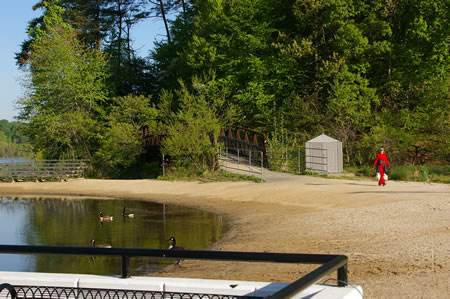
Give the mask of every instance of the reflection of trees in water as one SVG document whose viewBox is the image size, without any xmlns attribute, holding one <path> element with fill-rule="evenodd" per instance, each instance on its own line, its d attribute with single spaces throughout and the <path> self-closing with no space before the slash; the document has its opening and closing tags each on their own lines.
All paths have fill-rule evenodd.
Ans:
<svg viewBox="0 0 450 299">
<path fill-rule="evenodd" d="M 90 240 L 94 239 L 99 243 L 110 243 L 113 247 L 132 248 L 166 248 L 170 245 L 167 240 L 171 236 L 175 236 L 179 244 L 188 249 L 205 249 L 222 236 L 226 227 L 223 223 L 222 217 L 209 213 L 193 209 L 171 205 L 156 204 L 152 202 L 103 199 L 55 198 L 36 197 L 26 199 L 20 198 L 13 200 L 9 199 L 0 201 L 2 210 L 4 205 L 9 209 L 15 209 L 15 205 L 27 210 L 26 224 L 23 232 L 26 237 L 26 242 L 31 245 L 72 246 L 90 246 Z M 36 255 L 36 271 L 43 272 L 89 273 L 102 274 L 117 274 L 120 269 L 120 258 L 98 257 L 94 259 L 90 257 L 64 256 L 50 256 Z M 139 270 L 140 274 L 158 269 L 161 265 L 160 260 L 132 259 L 132 267 Z M 99 211 L 114 216 L 114 221 L 106 223 L 99 222 Z M 127 211 L 135 213 L 135 218 L 122 217 L 123 206 L 127 206 Z"/>
</svg>

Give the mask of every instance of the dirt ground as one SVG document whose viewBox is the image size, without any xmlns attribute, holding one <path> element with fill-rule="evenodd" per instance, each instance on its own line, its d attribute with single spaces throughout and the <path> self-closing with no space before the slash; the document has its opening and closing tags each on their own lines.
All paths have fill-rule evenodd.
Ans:
<svg viewBox="0 0 450 299">
<path fill-rule="evenodd" d="M 349 256 L 349 283 L 362 286 L 366 298 L 450 298 L 450 185 L 391 181 L 384 187 L 377 186 L 376 181 L 360 181 L 299 176 L 272 173 L 265 176 L 266 181 L 262 183 L 244 182 L 219 182 L 215 183 L 173 182 L 154 180 L 98 180 L 82 179 L 65 182 L 36 182 L 0 183 L 0 195 L 24 195 L 28 194 L 69 196 L 73 195 L 100 196 L 146 200 L 176 204 L 197 208 L 223 215 L 229 220 L 230 228 L 225 237 L 212 246 L 211 250 L 304 253 L 319 253 L 342 254 Z M 218 279 L 271 281 L 292 281 L 301 277 L 312 266 L 283 264 L 189 261 L 183 261 L 180 266 L 174 266 L 157 275 L 184 277 L 194 277 Z"/>
</svg>

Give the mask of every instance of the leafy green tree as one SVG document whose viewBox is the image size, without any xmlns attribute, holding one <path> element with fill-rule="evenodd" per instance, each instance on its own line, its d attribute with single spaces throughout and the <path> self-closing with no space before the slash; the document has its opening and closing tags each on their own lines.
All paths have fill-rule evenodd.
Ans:
<svg viewBox="0 0 450 299">
<path fill-rule="evenodd" d="M 255 127 L 263 127 L 266 122 L 273 119 L 273 98 L 270 88 L 269 76 L 271 68 L 270 57 L 270 39 L 273 32 L 267 17 L 268 11 L 265 1 L 223 1 L 210 0 L 194 3 L 194 8 L 197 15 L 192 26 L 192 36 L 181 53 L 181 61 L 188 71 L 184 73 L 188 77 L 194 75 L 199 76 L 212 70 L 216 73 L 218 78 L 227 83 L 231 93 L 230 101 L 241 107 L 245 114 L 240 115 L 238 122 L 244 125 Z"/>
<path fill-rule="evenodd" d="M 334 126 L 334 132 L 336 137 L 343 142 L 345 152 L 346 152 L 347 163 L 350 163 L 350 158 L 354 155 L 356 148 L 352 143 L 356 141 L 358 136 L 373 124 L 372 114 L 374 105 L 378 103 L 378 99 L 375 93 L 375 89 L 368 87 L 368 81 L 360 76 L 349 72 L 345 64 L 339 70 L 334 79 L 330 94 L 328 106 L 330 119 Z"/>
<path fill-rule="evenodd" d="M 216 169 L 215 158 L 218 147 L 217 140 L 221 129 L 226 122 L 233 119 L 236 110 L 226 102 L 227 89 L 213 80 L 205 83 L 194 76 L 192 84 L 194 89 L 191 92 L 184 83 L 180 82 L 180 88 L 175 92 L 175 96 L 179 104 L 179 108 L 174 112 L 168 112 L 169 116 L 164 123 L 164 127 L 167 128 L 167 137 L 163 140 L 162 149 L 162 153 L 169 155 L 175 161 L 175 166 L 181 166 L 197 170 Z M 174 97 L 171 93 L 164 93 L 161 99 L 161 103 L 160 108 L 162 113 L 166 115 L 172 105 Z"/>
<path fill-rule="evenodd" d="M 27 95 L 18 102 L 20 107 L 20 119 L 29 122 L 28 133 L 35 149 L 43 152 L 45 158 L 92 158 L 92 153 L 98 145 L 98 136 L 104 114 L 104 107 L 107 103 L 107 95 L 104 82 L 107 75 L 104 71 L 107 60 L 103 54 L 80 43 L 76 31 L 65 23 L 62 17 L 64 10 L 57 0 L 50 0 L 45 2 L 45 11 L 42 26 L 35 27 L 32 33 L 35 39 L 31 45 L 31 53 L 28 62 L 29 77 L 26 83 Z"/>
<path fill-rule="evenodd" d="M 156 119 L 157 113 L 156 109 L 150 106 L 150 98 L 142 96 L 126 96 L 124 97 L 117 97 L 112 100 L 112 105 L 111 110 L 107 118 L 107 123 L 104 134 L 102 137 L 99 150 L 95 154 L 94 164 L 99 172 L 103 175 L 116 177 L 129 166 L 136 162 L 137 158 L 144 153 L 143 138 L 139 133 L 143 127 L 156 128 Z"/>
<path fill-rule="evenodd" d="M 27 143 L 27 139 L 24 134 L 24 130 L 25 124 L 16 121 L 10 122 L 6 120 L 0 120 L 0 157 L 19 157 L 32 158 L 32 151 L 31 144 Z"/>
</svg>

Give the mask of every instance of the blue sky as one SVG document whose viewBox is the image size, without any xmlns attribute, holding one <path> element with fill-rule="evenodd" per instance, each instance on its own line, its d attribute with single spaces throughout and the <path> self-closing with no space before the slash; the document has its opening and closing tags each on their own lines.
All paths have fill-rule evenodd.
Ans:
<svg viewBox="0 0 450 299">
<path fill-rule="evenodd" d="M 16 52 L 19 52 L 20 45 L 27 37 L 26 30 L 28 22 L 33 18 L 42 14 L 42 11 L 33 11 L 32 7 L 38 0 L 11 0 L 6 1 L 2 1 L 2 9 L 0 9 L 0 27 L 2 31 L 0 35 L 0 119 L 6 119 L 13 122 L 19 111 L 15 110 L 15 101 L 23 94 L 23 90 L 20 84 L 20 80 L 24 75 L 16 66 L 14 57 Z M 133 31 L 134 48 L 138 50 L 138 55 L 145 57 L 153 46 L 154 41 L 164 39 L 164 28 L 162 22 L 157 22 L 154 19 L 138 24 Z"/>
</svg>

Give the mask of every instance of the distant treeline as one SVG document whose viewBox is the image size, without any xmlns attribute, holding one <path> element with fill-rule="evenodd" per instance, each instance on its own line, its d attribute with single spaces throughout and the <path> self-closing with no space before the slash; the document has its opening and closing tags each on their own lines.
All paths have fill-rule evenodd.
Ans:
<svg viewBox="0 0 450 299">
<path fill-rule="evenodd" d="M 10 122 L 6 120 L 0 120 L 0 157 L 32 157 L 31 145 L 28 141 L 24 131 L 25 124 L 16 121 Z"/>
<path fill-rule="evenodd" d="M 42 9 L 42 16 L 30 21 L 29 34 L 17 55 L 17 63 L 28 72 L 28 96 L 19 101 L 20 118 L 28 124 L 27 135 L 35 148 L 47 158 L 86 158 L 96 162 L 95 168 L 102 174 L 116 173 L 136 162 L 143 153 L 137 130 L 145 125 L 154 133 L 163 132 L 171 136 L 165 140 L 161 150 L 175 160 L 188 162 L 201 168 L 211 166 L 209 136 L 217 136 L 221 127 L 232 125 L 249 128 L 268 133 L 271 147 L 298 146 L 323 133 L 342 141 L 345 165 L 364 165 L 372 162 L 378 146 L 383 146 L 393 164 L 449 163 L 450 159 L 450 38 L 449 1 L 435 0 L 400 1 L 396 0 L 250 0 L 246 1 L 190 0 L 147 1 L 133 0 L 110 1 L 48 0 L 36 2 L 35 9 Z M 166 27 L 166 35 L 146 57 L 139 57 L 133 45 L 133 32 L 136 24 L 144 22 L 153 27 L 153 18 L 160 18 Z"/>
</svg>

